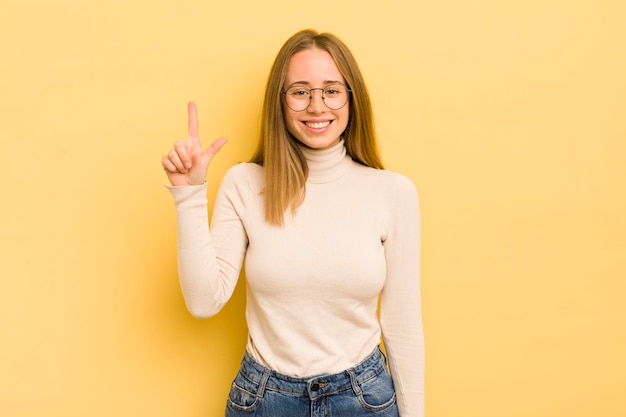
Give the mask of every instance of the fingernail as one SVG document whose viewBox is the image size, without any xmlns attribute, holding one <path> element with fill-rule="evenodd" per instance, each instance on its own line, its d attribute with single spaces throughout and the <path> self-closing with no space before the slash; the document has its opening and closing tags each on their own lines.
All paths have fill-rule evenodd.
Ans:
<svg viewBox="0 0 626 417">
<path fill-rule="evenodd" d="M 188 163 L 185 163 L 185 167 L 189 169 L 189 167 L 190 169 L 192 164 L 190 162 L 186 162 Z"/>
</svg>

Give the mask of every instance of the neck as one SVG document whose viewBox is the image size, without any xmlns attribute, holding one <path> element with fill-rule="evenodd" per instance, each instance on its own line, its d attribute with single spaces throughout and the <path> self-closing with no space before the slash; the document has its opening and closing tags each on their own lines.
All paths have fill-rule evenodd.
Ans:
<svg viewBox="0 0 626 417">
<path fill-rule="evenodd" d="M 343 139 L 335 145 L 329 148 L 321 150 L 308 148 L 302 145 L 299 146 L 306 160 L 308 168 L 308 172 L 307 183 L 321 183 L 332 182 L 345 174 L 350 166 L 351 158 L 347 155 Z"/>
</svg>

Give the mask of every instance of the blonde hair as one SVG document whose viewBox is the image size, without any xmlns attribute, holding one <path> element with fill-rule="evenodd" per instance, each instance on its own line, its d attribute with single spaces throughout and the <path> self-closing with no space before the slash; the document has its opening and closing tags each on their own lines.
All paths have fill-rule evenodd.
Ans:
<svg viewBox="0 0 626 417">
<path fill-rule="evenodd" d="M 271 69 L 266 88 L 261 120 L 260 135 L 257 148 L 250 161 L 265 166 L 265 218 L 267 222 L 277 225 L 283 225 L 285 211 L 290 208 L 293 214 L 304 199 L 305 184 L 308 173 L 307 163 L 297 144 L 297 140 L 288 132 L 284 118 L 282 93 L 290 59 L 296 53 L 307 49 L 318 48 L 330 54 L 351 91 L 349 105 L 349 120 L 343 136 L 347 153 L 354 161 L 373 168 L 382 169 L 383 165 L 378 152 L 370 99 L 364 80 L 353 55 L 342 41 L 330 33 L 319 33 L 313 30 L 304 30 L 295 34 L 287 40 L 280 50 Z"/>
</svg>

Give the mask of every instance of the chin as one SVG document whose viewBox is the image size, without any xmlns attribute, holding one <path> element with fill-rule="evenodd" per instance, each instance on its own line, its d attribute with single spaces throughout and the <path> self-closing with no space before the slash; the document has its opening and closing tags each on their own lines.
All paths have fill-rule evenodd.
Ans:
<svg viewBox="0 0 626 417">
<path fill-rule="evenodd" d="M 308 148 L 313 149 L 321 150 L 329 148 L 336 145 L 340 140 L 339 138 L 335 139 L 325 139 L 321 138 L 317 139 L 308 139 L 304 140 L 297 138 L 298 142 Z"/>
</svg>

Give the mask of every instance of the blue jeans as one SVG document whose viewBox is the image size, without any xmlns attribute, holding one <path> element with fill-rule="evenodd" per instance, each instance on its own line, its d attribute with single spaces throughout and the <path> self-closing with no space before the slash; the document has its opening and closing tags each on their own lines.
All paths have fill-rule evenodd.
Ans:
<svg viewBox="0 0 626 417">
<path fill-rule="evenodd" d="M 387 417 L 399 417 L 393 383 L 386 367 L 386 360 L 378 347 L 374 352 L 359 364 L 338 374 L 330 375 L 325 374 L 306 378 L 296 378 L 280 374 L 263 366 L 254 360 L 246 353 L 242 362 L 241 368 L 234 381 L 229 394 L 225 417 L 364 417 L 368 416 Z"/>
</svg>

